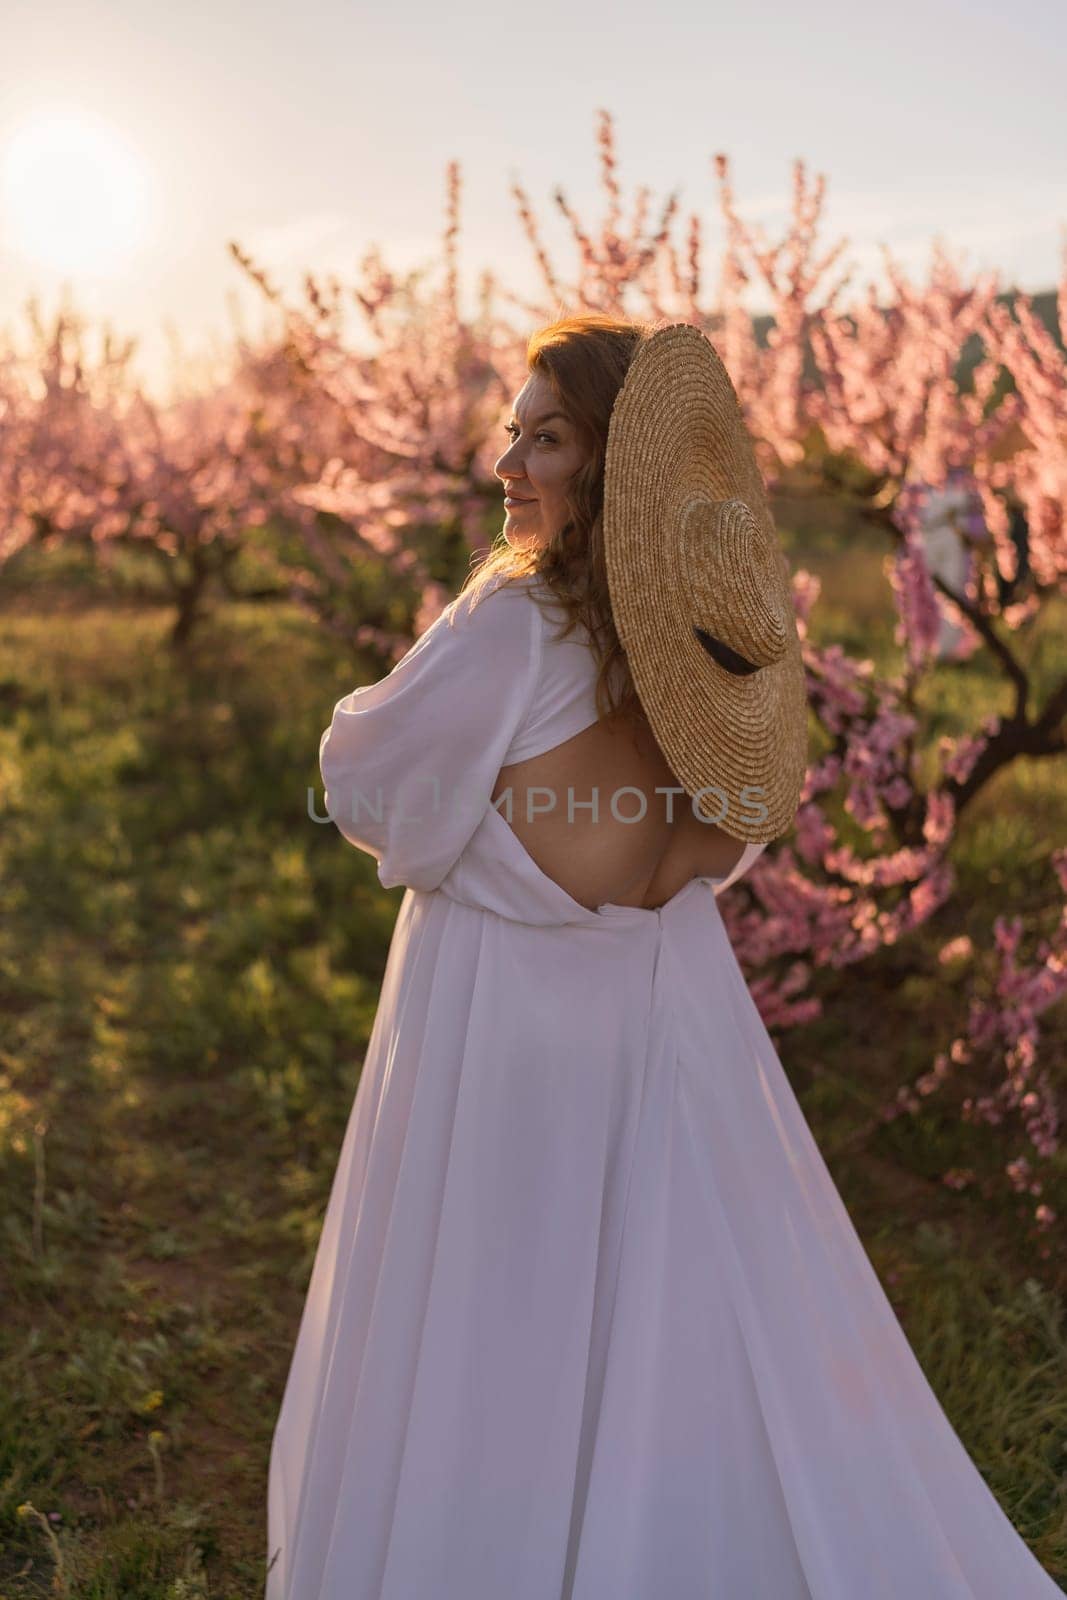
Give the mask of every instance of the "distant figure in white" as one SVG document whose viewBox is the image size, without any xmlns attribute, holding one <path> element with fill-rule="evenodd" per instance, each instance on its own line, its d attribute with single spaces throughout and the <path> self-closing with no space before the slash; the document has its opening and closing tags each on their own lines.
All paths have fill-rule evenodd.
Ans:
<svg viewBox="0 0 1067 1600">
<path fill-rule="evenodd" d="M 932 576 L 940 577 L 956 594 L 963 594 L 969 577 L 973 556 L 964 533 L 975 533 L 981 525 L 980 504 L 974 491 L 960 475 L 950 473 L 944 486 L 929 486 L 919 516 L 928 568 Z M 939 661 L 954 658 L 964 631 L 942 612 L 935 659 Z"/>
</svg>

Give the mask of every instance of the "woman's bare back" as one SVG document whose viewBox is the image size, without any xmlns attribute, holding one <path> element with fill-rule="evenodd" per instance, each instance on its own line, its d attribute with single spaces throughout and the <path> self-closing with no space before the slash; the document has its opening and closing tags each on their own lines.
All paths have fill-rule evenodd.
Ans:
<svg viewBox="0 0 1067 1600">
<path fill-rule="evenodd" d="M 511 791 L 498 808 L 538 867 L 579 903 L 593 910 L 606 903 L 656 909 L 698 875 L 725 877 L 741 857 L 745 844 L 693 814 L 692 803 L 670 770 L 645 718 L 639 728 L 616 717 L 603 719 L 545 753 L 501 767 L 491 798 L 494 803 Z"/>
</svg>

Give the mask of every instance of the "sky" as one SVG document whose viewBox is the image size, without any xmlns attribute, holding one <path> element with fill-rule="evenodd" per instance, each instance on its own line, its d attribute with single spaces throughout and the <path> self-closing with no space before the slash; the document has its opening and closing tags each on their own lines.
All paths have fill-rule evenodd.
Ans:
<svg viewBox="0 0 1067 1600">
<path fill-rule="evenodd" d="M 827 180 L 820 246 L 848 235 L 853 287 L 884 286 L 880 242 L 912 277 L 925 277 L 934 237 L 942 238 L 968 273 L 997 269 L 1003 285 L 1032 291 L 1055 286 L 1067 243 L 1067 7 L 1056 0 L 897 0 L 891 7 L 797 0 L 661 0 L 644 5 L 562 0 L 456 7 L 409 0 L 383 7 L 326 0 L 183 0 L 179 6 L 158 0 L 4 0 L 4 45 L 0 68 L 0 325 L 17 332 L 31 294 L 48 310 L 67 291 L 81 310 L 140 340 L 139 362 L 151 381 L 163 373 L 175 331 L 186 354 L 226 345 L 236 321 L 262 326 L 264 302 L 226 250 L 232 238 L 294 294 L 306 269 L 353 279 L 359 258 L 374 244 L 396 271 L 440 261 L 447 162 L 462 166 L 460 265 L 464 304 L 470 311 L 479 273 L 488 266 L 515 293 L 540 298 L 540 279 L 509 188 L 517 180 L 529 195 L 558 274 L 569 280 L 576 262 L 568 226 L 551 201 L 557 185 L 590 228 L 604 215 L 595 128 L 601 107 L 612 114 L 625 221 L 641 184 L 652 189 L 651 218 L 677 189 L 681 217 L 699 213 L 706 242 L 706 299 L 712 299 L 723 237 L 712 158 L 727 154 L 739 211 L 775 237 L 788 218 L 794 160 Z"/>
</svg>

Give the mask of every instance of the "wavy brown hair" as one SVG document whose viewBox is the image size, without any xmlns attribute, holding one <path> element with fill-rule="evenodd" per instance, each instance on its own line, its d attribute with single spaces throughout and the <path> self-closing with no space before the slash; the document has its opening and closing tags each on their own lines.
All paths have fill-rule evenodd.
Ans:
<svg viewBox="0 0 1067 1600">
<path fill-rule="evenodd" d="M 579 622 L 587 628 L 597 662 L 596 705 L 599 717 L 616 716 L 639 726 L 645 718 L 613 619 L 604 553 L 602 509 L 607 438 L 612 410 L 637 347 L 654 332 L 657 324 L 591 313 L 560 317 L 532 334 L 525 351 L 528 370 L 546 378 L 561 408 L 571 420 L 588 457 L 571 479 L 564 497 L 569 516 L 563 528 L 545 547 L 521 551 L 508 545 L 502 530 L 485 557 L 471 570 L 459 593 L 470 594 L 472 607 L 496 578 L 508 579 L 538 574 L 566 617 L 559 637 L 567 637 Z"/>
</svg>

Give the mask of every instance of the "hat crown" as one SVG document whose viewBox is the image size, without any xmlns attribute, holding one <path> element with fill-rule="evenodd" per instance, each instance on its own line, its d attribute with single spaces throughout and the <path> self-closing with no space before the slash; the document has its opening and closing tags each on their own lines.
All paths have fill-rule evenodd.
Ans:
<svg viewBox="0 0 1067 1600">
<path fill-rule="evenodd" d="M 682 510 L 679 553 L 683 569 L 679 575 L 690 599 L 694 633 L 710 654 L 729 670 L 742 674 L 780 661 L 789 646 L 789 633 L 781 562 L 776 544 L 749 505 L 738 497 L 718 501 L 702 494 L 691 497 Z"/>
</svg>

